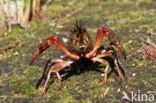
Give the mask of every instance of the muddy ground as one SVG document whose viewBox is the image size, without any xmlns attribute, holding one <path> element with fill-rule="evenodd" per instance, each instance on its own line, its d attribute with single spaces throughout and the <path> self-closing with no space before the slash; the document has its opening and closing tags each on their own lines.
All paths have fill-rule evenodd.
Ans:
<svg viewBox="0 0 156 103">
<path fill-rule="evenodd" d="M 44 13 L 44 17 L 43 21 L 39 21 L 33 20 L 27 29 L 13 28 L 12 32 L 5 35 L 0 38 L 0 48 L 10 45 L 16 42 L 16 41 L 20 41 L 19 45 L 11 47 L 10 49 L 0 50 L 0 102 L 3 103 L 81 103 L 122 103 L 123 92 L 127 93 L 130 98 L 132 92 L 138 92 L 141 94 L 151 94 L 155 95 L 155 102 L 150 102 L 152 103 L 156 103 L 156 67 L 155 62 L 145 59 L 139 54 L 136 52 L 142 48 L 143 41 L 145 41 L 149 38 L 156 43 L 156 0 L 133 0 L 135 1 L 127 0 L 85 0 L 87 1 L 81 0 L 55 0 L 52 4 L 47 7 L 48 12 Z M 104 85 L 100 85 L 100 82 L 102 79 L 101 73 L 93 70 L 88 70 L 77 75 L 73 75 L 63 81 L 64 89 L 60 91 L 56 88 L 56 81 L 51 84 L 45 96 L 41 96 L 42 84 L 38 90 L 35 89 L 35 86 L 39 78 L 41 77 L 45 63 L 50 58 L 59 58 L 63 53 L 58 49 L 54 47 L 49 49 L 41 55 L 39 59 L 30 67 L 29 64 L 31 58 L 36 50 L 39 43 L 45 38 L 52 35 L 60 35 L 66 42 L 66 38 L 69 34 L 68 31 L 72 28 L 75 22 L 75 16 L 80 21 L 86 26 L 89 33 L 93 40 L 95 39 L 97 27 L 104 26 L 112 29 L 121 40 L 122 44 L 126 51 L 127 55 L 127 61 L 125 62 L 119 54 L 119 58 L 122 66 L 126 73 L 126 79 L 119 84 L 113 80 L 117 77 L 113 74 L 109 77 L 111 81 Z M 150 103 L 149 101 L 144 100 L 142 101 L 135 101 L 135 103 Z M 78 10 L 75 14 L 70 17 L 66 16 L 69 14 L 70 16 L 74 10 Z M 104 39 L 103 44 L 105 45 L 109 43 L 108 39 Z M 78 9 L 82 9 L 80 12 Z"/>
</svg>

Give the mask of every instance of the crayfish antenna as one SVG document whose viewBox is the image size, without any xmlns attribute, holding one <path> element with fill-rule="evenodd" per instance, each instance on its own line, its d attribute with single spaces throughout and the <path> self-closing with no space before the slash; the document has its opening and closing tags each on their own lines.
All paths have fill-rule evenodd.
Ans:
<svg viewBox="0 0 156 103">
<path fill-rule="evenodd" d="M 76 24 L 76 28 L 79 28 L 79 26 L 77 18 L 75 17 L 76 22 L 75 26 Z"/>
</svg>

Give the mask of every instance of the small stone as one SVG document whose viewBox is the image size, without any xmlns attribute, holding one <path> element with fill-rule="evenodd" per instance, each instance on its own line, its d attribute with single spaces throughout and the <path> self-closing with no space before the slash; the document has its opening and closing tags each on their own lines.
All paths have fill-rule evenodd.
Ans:
<svg viewBox="0 0 156 103">
<path fill-rule="evenodd" d="M 136 73 L 132 73 L 132 76 L 135 77 L 136 75 Z"/>
<path fill-rule="evenodd" d="M 136 33 L 141 31 L 138 29 L 136 29 L 132 32 L 136 32 Z"/>
<path fill-rule="evenodd" d="M 67 43 L 68 41 L 68 39 L 66 38 L 62 38 L 63 42 Z"/>
<path fill-rule="evenodd" d="M 19 52 L 16 51 L 14 54 L 15 56 L 20 54 L 19 53 Z"/>
<path fill-rule="evenodd" d="M 133 40 L 129 40 L 128 43 L 131 44 L 133 43 Z"/>
<path fill-rule="evenodd" d="M 106 50 L 104 50 L 100 53 L 102 53 L 106 52 Z"/>
<path fill-rule="evenodd" d="M 65 56 L 66 55 L 61 55 L 60 57 L 62 60 Z"/>
<path fill-rule="evenodd" d="M 8 57 L 12 57 L 14 55 L 12 53 L 8 53 L 7 56 Z"/>
<path fill-rule="evenodd" d="M 105 74 L 103 74 L 105 73 L 101 74 L 102 78 Z"/>
<path fill-rule="evenodd" d="M 121 89 L 119 88 L 118 87 L 117 92 L 121 92 Z"/>
</svg>

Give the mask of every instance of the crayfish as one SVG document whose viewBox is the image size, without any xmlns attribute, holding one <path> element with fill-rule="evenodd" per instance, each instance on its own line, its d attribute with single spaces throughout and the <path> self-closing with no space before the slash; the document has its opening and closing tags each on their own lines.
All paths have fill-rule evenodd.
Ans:
<svg viewBox="0 0 156 103">
<path fill-rule="evenodd" d="M 34 62 L 39 56 L 42 53 L 48 48 L 51 46 L 56 46 L 65 53 L 66 56 L 64 58 L 52 59 L 48 60 L 45 67 L 44 71 L 41 78 L 37 84 L 37 88 L 38 88 L 40 84 L 44 79 L 44 86 L 42 90 L 42 94 L 43 96 L 46 92 L 51 82 L 51 79 L 54 77 L 51 75 L 56 75 L 54 76 L 58 78 L 58 87 L 61 87 L 62 74 L 61 76 L 60 72 L 65 69 L 63 68 L 69 67 L 75 62 L 80 60 L 85 59 L 92 61 L 94 64 L 95 62 L 97 63 L 105 65 L 104 71 L 103 72 L 105 73 L 104 78 L 102 82 L 104 85 L 107 81 L 109 67 L 111 70 L 110 72 L 114 71 L 115 72 L 117 76 L 117 80 L 121 81 L 124 79 L 125 73 L 121 66 L 119 61 L 117 57 L 117 52 L 114 47 L 116 47 L 121 55 L 126 59 L 126 55 L 125 51 L 122 46 L 120 41 L 116 36 L 111 29 L 103 27 L 100 27 L 98 28 L 96 38 L 95 45 L 93 45 L 91 38 L 89 35 L 89 34 L 84 26 L 80 26 L 78 22 L 76 21 L 75 25 L 69 37 L 68 42 L 68 48 L 63 44 L 59 36 L 51 36 L 45 39 L 42 43 L 38 45 L 38 49 L 36 53 L 34 55 L 30 63 L 30 65 L 34 63 Z M 102 45 L 101 44 L 104 37 L 108 38 L 110 42 L 110 45 L 106 48 Z M 50 68 L 46 65 L 51 64 Z M 108 56 L 110 60 L 106 59 Z"/>
</svg>

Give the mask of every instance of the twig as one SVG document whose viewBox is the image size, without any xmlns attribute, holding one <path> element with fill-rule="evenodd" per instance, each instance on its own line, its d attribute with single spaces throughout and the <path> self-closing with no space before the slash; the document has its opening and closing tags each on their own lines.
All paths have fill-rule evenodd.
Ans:
<svg viewBox="0 0 156 103">
<path fill-rule="evenodd" d="M 137 53 L 141 53 L 144 58 L 151 60 L 156 61 L 156 44 L 154 43 L 149 39 L 148 38 L 146 42 L 145 40 L 143 46 L 141 50 L 137 51 Z"/>
<path fill-rule="evenodd" d="M 0 52 L 1 50 L 5 50 L 13 48 L 20 45 L 20 46 L 24 44 L 20 41 L 18 40 L 10 44 L 0 48 Z"/>
<path fill-rule="evenodd" d="M 104 98 L 106 96 L 110 89 L 109 86 L 104 93 L 103 96 Z"/>
<path fill-rule="evenodd" d="M 78 13 L 82 11 L 84 8 L 78 8 L 80 9 L 75 9 L 75 10 L 67 14 L 61 19 L 58 20 L 57 25 L 64 25 L 69 19 L 69 18 Z"/>
</svg>

